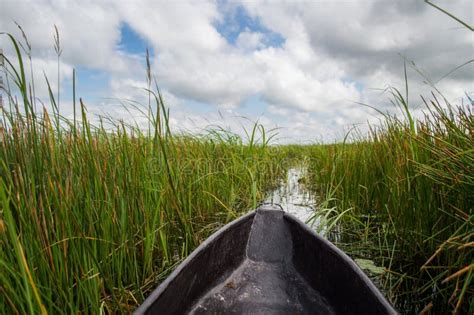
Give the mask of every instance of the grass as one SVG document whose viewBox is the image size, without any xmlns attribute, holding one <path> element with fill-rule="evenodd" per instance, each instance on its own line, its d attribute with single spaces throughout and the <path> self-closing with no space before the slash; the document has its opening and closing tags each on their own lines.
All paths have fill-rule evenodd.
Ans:
<svg viewBox="0 0 474 315">
<path fill-rule="evenodd" d="M 270 138 L 258 123 L 248 133 L 248 142 L 223 130 L 211 130 L 204 136 L 172 135 L 168 126 L 169 114 L 159 92 L 150 90 L 149 128 L 145 130 L 117 121 L 101 121 L 95 126 L 91 123 L 82 100 L 77 104 L 78 118 L 71 121 L 61 116 L 59 98 L 49 89 L 52 112 L 35 110 L 35 97 L 26 80 L 25 68 L 19 43 L 10 35 L 11 43 L 17 52 L 18 66 L 6 59 L 6 69 L 12 88 L 8 93 L 8 106 L 2 109 L 2 127 L 0 135 L 0 266 L 0 314 L 65 313 L 130 313 L 160 281 L 209 234 L 223 224 L 255 206 L 266 190 L 284 174 L 277 149 L 267 145 Z M 13 97 L 14 93 L 21 96 L 18 101 Z"/>
<path fill-rule="evenodd" d="M 405 120 L 386 115 L 382 127 L 372 128 L 368 136 L 356 136 L 355 141 L 331 145 L 313 146 L 310 170 L 314 186 L 329 208 L 337 209 L 337 213 L 346 212 L 339 218 L 339 228 L 343 232 L 338 244 L 355 257 L 369 257 L 388 269 L 384 281 L 389 298 L 404 312 L 420 312 L 425 306 L 436 312 L 472 313 L 474 309 L 472 278 L 473 269 L 474 181 L 474 127 L 473 114 L 470 106 L 454 106 L 441 103 L 434 94 L 429 102 L 425 101 L 427 113 L 423 119 L 414 119 L 408 109 L 407 99 L 394 89 L 394 103 L 404 112 Z"/>
<path fill-rule="evenodd" d="M 76 101 L 75 77 L 73 73 L 73 120 L 61 116 L 63 96 L 49 88 L 48 110 L 36 99 L 34 82 L 27 82 L 27 76 L 34 77 L 31 62 L 31 46 L 24 35 L 22 44 L 9 34 L 2 34 L 8 37 L 16 53 L 15 63 L 7 58 L 4 69 L 8 84 L 6 106 L 1 108 L 0 153 L 0 314 L 51 313 L 128 313 L 134 310 L 177 264 L 211 233 L 224 224 L 257 205 L 267 191 L 279 183 L 288 167 L 302 161 L 309 167 L 309 177 L 303 181 L 318 193 L 321 201 L 318 216 L 322 216 L 328 236 L 354 258 L 367 259 L 386 269 L 376 280 L 385 290 L 389 299 L 403 312 L 474 313 L 473 286 L 474 123 L 471 106 L 451 106 L 434 95 L 426 102 L 427 114 L 423 119 L 415 119 L 410 112 L 407 98 L 393 88 L 394 104 L 400 107 L 404 119 L 386 115 L 381 126 L 371 128 L 368 137 L 358 132 L 354 141 L 328 145 L 298 146 L 270 146 L 273 135 L 256 122 L 244 139 L 217 127 L 200 136 L 171 133 L 168 122 L 170 114 L 152 77 L 147 53 L 147 105 L 135 108 L 148 117 L 145 128 L 104 117 L 92 124 L 83 100 Z M 55 27 L 54 43 L 59 69 L 61 52 L 59 33 Z"/>
</svg>

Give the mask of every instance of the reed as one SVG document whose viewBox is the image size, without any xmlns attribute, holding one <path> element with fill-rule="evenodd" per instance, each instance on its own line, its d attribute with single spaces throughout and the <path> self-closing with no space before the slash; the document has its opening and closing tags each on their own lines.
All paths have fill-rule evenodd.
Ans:
<svg viewBox="0 0 474 315">
<path fill-rule="evenodd" d="M 258 123 L 250 132 L 248 142 L 223 130 L 212 130 L 201 136 L 171 134 L 168 123 L 169 115 L 159 91 L 147 89 L 151 100 L 148 113 L 149 127 L 146 131 L 116 120 L 105 123 L 103 117 L 96 126 L 90 122 L 84 102 L 80 100 L 72 122 L 60 115 L 59 95 L 49 90 L 52 112 L 36 110 L 33 101 L 35 97 L 25 76 L 25 65 L 19 43 L 13 36 L 7 35 L 16 52 L 17 64 L 6 58 L 5 69 L 12 89 L 6 91 L 8 101 L 1 111 L 0 156 L 0 288 L 0 314 L 64 313 L 130 313 L 160 281 L 209 234 L 223 224 L 255 206 L 272 183 L 277 182 L 284 172 L 277 149 L 268 145 L 271 137 Z"/>
<path fill-rule="evenodd" d="M 394 102 L 402 111 L 404 118 L 386 115 L 381 126 L 371 128 L 369 135 L 363 137 L 357 130 L 353 141 L 330 145 L 314 146 L 310 165 L 311 181 L 323 200 L 338 213 L 346 212 L 340 219 L 339 231 L 343 234 L 338 240 L 341 246 L 355 257 L 364 257 L 374 259 L 386 268 L 384 284 L 390 299 L 403 311 L 409 312 L 420 311 L 426 306 L 439 313 L 472 313 L 474 307 L 472 281 L 474 205 L 474 125 L 471 105 L 454 106 L 446 102 L 441 103 L 434 93 L 431 100 L 425 101 L 426 111 L 425 117 L 421 119 L 412 118 L 406 98 L 397 90 L 393 90 Z"/>
</svg>

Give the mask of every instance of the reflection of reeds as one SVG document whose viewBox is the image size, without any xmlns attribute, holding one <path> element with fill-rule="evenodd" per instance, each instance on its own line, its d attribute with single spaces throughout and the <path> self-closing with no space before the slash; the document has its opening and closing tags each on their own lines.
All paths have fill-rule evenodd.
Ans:
<svg viewBox="0 0 474 315">
<path fill-rule="evenodd" d="M 449 104 L 442 105 L 434 94 L 431 101 L 425 101 L 427 112 L 424 118 L 416 121 L 411 116 L 405 97 L 395 90 L 395 102 L 405 114 L 406 120 L 387 115 L 381 128 L 372 128 L 368 139 L 362 138 L 352 143 L 314 146 L 310 168 L 313 181 L 326 201 L 328 209 L 337 209 L 337 214 L 351 208 L 344 216 L 336 216 L 350 235 L 346 249 L 356 255 L 374 257 L 385 266 L 390 265 L 387 281 L 387 290 L 393 301 L 402 302 L 404 296 L 412 295 L 411 309 L 420 307 L 418 311 L 433 300 L 433 311 L 444 312 L 451 310 L 458 312 L 474 307 L 468 297 L 473 295 L 471 283 L 473 254 L 472 249 L 474 216 L 473 212 L 474 198 L 474 122 L 470 106 L 455 107 Z"/>
<path fill-rule="evenodd" d="M 25 65 L 17 40 L 10 38 L 17 55 L 18 67 L 6 58 L 6 67 L 16 90 L 9 92 L 7 102 L 11 110 L 2 110 L 1 119 L 3 126 L 0 145 L 0 250 L 0 314 L 20 313 L 130 313 L 171 270 L 174 266 L 214 230 L 243 211 L 255 206 L 267 188 L 278 181 L 285 173 L 275 148 L 268 146 L 269 137 L 258 123 L 249 133 L 249 143 L 222 130 L 213 130 L 206 136 L 172 135 L 168 126 L 169 114 L 158 91 L 148 89 L 151 101 L 148 118 L 151 126 L 147 131 L 115 121 L 107 130 L 102 122 L 96 127 L 89 120 L 84 102 L 78 102 L 78 118 L 75 109 L 73 122 L 60 115 L 57 97 L 49 86 L 51 112 L 34 110 L 32 93 L 25 75 Z M 13 94 L 21 95 L 17 102 Z"/>
</svg>

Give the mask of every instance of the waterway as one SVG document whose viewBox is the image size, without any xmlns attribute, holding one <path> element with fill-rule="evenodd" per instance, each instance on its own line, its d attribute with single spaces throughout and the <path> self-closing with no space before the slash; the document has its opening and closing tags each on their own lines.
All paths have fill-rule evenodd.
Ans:
<svg viewBox="0 0 474 315">
<path fill-rule="evenodd" d="M 278 188 L 269 193 L 264 203 L 277 204 L 281 206 L 283 210 L 288 212 L 307 224 L 316 230 L 321 228 L 320 226 L 320 221 L 315 215 L 316 213 L 317 201 L 315 197 L 304 184 L 306 175 L 306 167 L 297 167 L 288 169 L 286 180 L 282 181 Z"/>
</svg>

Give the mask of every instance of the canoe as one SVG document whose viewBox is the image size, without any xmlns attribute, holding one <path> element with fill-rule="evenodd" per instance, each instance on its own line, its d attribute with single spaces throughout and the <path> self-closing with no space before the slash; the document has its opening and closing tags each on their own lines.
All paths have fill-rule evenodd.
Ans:
<svg viewBox="0 0 474 315">
<path fill-rule="evenodd" d="M 369 279 L 349 257 L 330 242 L 318 235 L 295 217 L 273 206 L 262 206 L 256 210 L 228 224 L 212 235 L 185 259 L 164 282 L 159 285 L 135 312 L 135 314 L 393 314 L 397 313 Z"/>
</svg>

